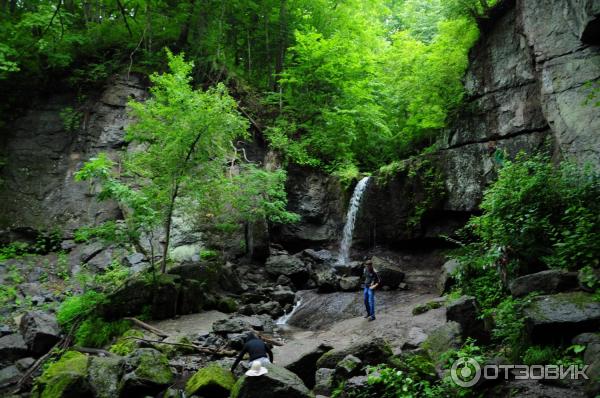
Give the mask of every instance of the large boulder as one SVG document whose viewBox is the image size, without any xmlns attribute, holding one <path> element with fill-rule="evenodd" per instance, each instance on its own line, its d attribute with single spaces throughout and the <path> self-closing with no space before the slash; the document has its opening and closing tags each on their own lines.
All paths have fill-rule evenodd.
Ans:
<svg viewBox="0 0 600 398">
<path fill-rule="evenodd" d="M 302 356 L 295 361 L 287 365 L 286 368 L 296 374 L 304 383 L 308 388 L 312 388 L 315 384 L 315 373 L 317 370 L 316 362 L 326 352 L 333 348 L 324 344 L 318 345 L 318 347 Z"/>
<path fill-rule="evenodd" d="M 92 395 L 92 389 L 87 379 L 88 369 L 88 356 L 74 351 L 68 351 L 56 362 L 50 365 L 37 380 L 36 387 L 42 398 L 88 398 Z"/>
<path fill-rule="evenodd" d="M 272 364 L 267 364 L 268 373 L 258 377 L 242 376 L 237 382 L 233 388 L 231 394 L 231 398 L 310 398 L 314 396 L 303 383 L 299 377 L 290 371 Z"/>
<path fill-rule="evenodd" d="M 305 284 L 309 278 L 310 275 L 308 266 L 303 261 L 296 257 L 286 254 L 272 255 L 268 258 L 265 264 L 265 268 L 268 274 L 275 278 L 279 277 L 281 275 L 289 277 L 296 286 L 299 287 Z"/>
<path fill-rule="evenodd" d="M 597 331 L 600 326 L 600 302 L 596 301 L 592 294 L 581 292 L 572 292 L 570 293 L 561 293 L 554 295 L 539 296 L 532 299 L 530 303 L 524 310 L 526 330 L 531 341 L 536 344 L 566 340 L 580 333 L 590 331 Z"/>
<path fill-rule="evenodd" d="M 272 299 L 276 301 L 283 306 L 287 304 L 293 304 L 295 300 L 295 294 L 289 287 L 285 286 L 278 285 L 271 294 Z"/>
<path fill-rule="evenodd" d="M 364 365 L 374 365 L 386 362 L 392 355 L 392 349 L 386 341 L 381 338 L 374 338 L 367 341 L 348 347 L 340 349 L 335 349 L 327 352 L 320 357 L 316 364 L 316 368 L 330 368 L 335 369 L 336 365 L 348 355 L 352 355 L 360 359 Z"/>
<path fill-rule="evenodd" d="M 187 382 L 185 389 L 187 396 L 191 396 L 196 395 L 204 397 L 225 398 L 229 397 L 231 390 L 236 382 L 234 377 L 230 370 L 223 367 L 215 363 L 212 363 L 196 372 Z"/>
<path fill-rule="evenodd" d="M 319 368 L 315 374 L 315 384 L 313 390 L 315 394 L 320 394 L 326 396 L 330 395 L 334 387 L 334 377 L 335 369 L 323 368 Z"/>
<path fill-rule="evenodd" d="M 451 259 L 443 264 L 441 271 L 436 284 L 436 287 L 439 294 L 442 295 L 448 291 L 454 283 L 454 275 L 460 267 L 460 263 L 455 259 Z"/>
<path fill-rule="evenodd" d="M 0 390 L 10 385 L 17 383 L 22 376 L 20 369 L 15 365 L 11 365 L 1 369 L 0 372 Z"/>
<path fill-rule="evenodd" d="M 398 266 L 393 264 L 389 261 L 379 257 L 374 256 L 371 260 L 372 260 L 374 269 L 377 271 L 381 280 L 381 285 L 390 287 L 392 289 L 396 289 L 404 279 L 405 273 Z"/>
<path fill-rule="evenodd" d="M 60 329 L 54 315 L 39 311 L 28 311 L 21 319 L 20 326 L 20 330 L 29 349 L 36 355 L 43 355 L 54 346 L 54 344 L 60 340 Z"/>
<path fill-rule="evenodd" d="M 322 293 L 329 293 L 338 290 L 339 285 L 338 278 L 333 269 L 329 268 L 325 268 L 320 270 L 315 273 L 315 281 L 317 285 L 318 291 Z"/>
<path fill-rule="evenodd" d="M 361 283 L 361 278 L 357 276 L 344 276 L 339 279 L 339 283 L 341 291 L 356 291 L 360 289 Z"/>
<path fill-rule="evenodd" d="M 119 382 L 123 374 L 125 361 L 124 358 L 116 356 L 112 357 L 102 357 L 96 356 L 89 359 L 89 371 L 88 380 L 94 394 L 94 398 L 112 398 L 120 396 L 120 384 Z"/>
<path fill-rule="evenodd" d="M 26 357 L 29 353 L 28 347 L 25 341 L 21 335 L 17 333 L 13 333 L 0 338 L 0 365 L 8 365 L 18 359 Z"/>
<path fill-rule="evenodd" d="M 523 297 L 530 293 L 535 292 L 543 294 L 552 294 L 570 290 L 576 287 L 578 283 L 576 272 L 569 272 L 562 270 L 555 269 L 551 270 L 547 270 L 519 277 L 510 282 L 509 287 L 511 294 L 515 297 Z"/>
<path fill-rule="evenodd" d="M 155 349 L 149 348 L 142 348 L 137 350 L 126 359 L 126 373 L 121 382 L 121 397 L 154 395 L 169 385 L 173 380 L 173 376 L 166 356 Z"/>
<path fill-rule="evenodd" d="M 360 375 L 362 371 L 362 361 L 358 358 L 353 355 L 348 355 L 337 363 L 334 372 L 334 379 L 339 381 L 346 380 L 352 377 Z"/>
<path fill-rule="evenodd" d="M 484 340 L 488 337 L 485 331 L 484 323 L 480 316 L 480 310 L 474 297 L 470 296 L 463 296 L 458 299 L 453 301 L 447 305 L 446 316 L 447 320 L 457 322 L 461 328 L 463 338 L 473 337 L 479 340 Z"/>
<path fill-rule="evenodd" d="M 441 354 L 451 349 L 459 349 L 462 343 L 461 332 L 460 326 L 457 322 L 451 321 L 431 331 L 426 340 L 422 343 L 422 347 L 426 350 L 430 357 L 436 359 L 440 358 Z"/>
</svg>

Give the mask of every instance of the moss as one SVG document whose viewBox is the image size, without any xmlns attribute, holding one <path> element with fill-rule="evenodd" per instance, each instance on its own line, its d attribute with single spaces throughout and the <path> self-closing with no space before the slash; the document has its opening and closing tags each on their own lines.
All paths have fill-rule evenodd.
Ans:
<svg viewBox="0 0 600 398">
<path fill-rule="evenodd" d="M 41 391 L 40 398 L 71 398 L 83 396 L 89 391 L 89 386 L 86 380 L 88 365 L 88 356 L 74 351 L 68 351 L 56 362 L 50 365 L 37 380 L 38 386 L 38 391 Z"/>
<path fill-rule="evenodd" d="M 157 343 L 153 344 L 154 348 L 155 348 L 170 358 L 181 355 L 193 354 L 197 351 L 193 346 L 193 344 L 189 338 L 185 336 L 178 337 L 172 338 L 167 338 L 164 343 L 170 343 L 185 344 L 190 346 L 188 347 L 178 345 Z"/>
<path fill-rule="evenodd" d="M 130 329 L 123 334 L 109 349 L 109 351 L 118 355 L 126 356 L 134 352 L 138 347 L 138 342 L 134 339 L 127 337 L 134 337 L 141 338 L 144 336 L 142 332 L 138 330 L 134 329 Z"/>
<path fill-rule="evenodd" d="M 227 313 L 232 313 L 238 310 L 238 303 L 233 299 L 229 297 L 221 297 L 218 302 L 217 305 L 217 309 L 222 312 Z"/>
<path fill-rule="evenodd" d="M 161 354 L 155 355 L 149 352 L 142 352 L 139 359 L 135 372 L 136 376 L 142 379 L 152 380 L 155 384 L 168 384 L 172 381 L 173 375 L 170 369 L 167 357 Z"/>
<path fill-rule="evenodd" d="M 201 369 L 190 378 L 186 384 L 186 393 L 188 396 L 198 393 L 199 395 L 206 396 L 216 397 L 220 396 L 227 397 L 234 386 L 235 382 L 235 379 L 230 371 L 216 364 L 212 364 L 202 369 Z"/>
<path fill-rule="evenodd" d="M 415 315 L 419 315 L 424 313 L 430 310 L 439 308 L 443 306 L 445 301 L 441 301 L 437 300 L 438 301 L 431 301 L 427 303 L 419 305 L 414 308 L 413 307 L 412 314 Z"/>
<path fill-rule="evenodd" d="M 231 398 L 238 398 L 241 388 L 244 383 L 245 376 L 239 378 L 232 388 L 231 390 L 230 397 Z"/>
</svg>

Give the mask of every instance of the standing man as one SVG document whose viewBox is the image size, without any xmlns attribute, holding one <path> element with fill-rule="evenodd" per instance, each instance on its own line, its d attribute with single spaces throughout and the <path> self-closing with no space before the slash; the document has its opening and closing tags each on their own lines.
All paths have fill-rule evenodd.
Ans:
<svg viewBox="0 0 600 398">
<path fill-rule="evenodd" d="M 365 264 L 364 272 L 363 274 L 365 282 L 364 285 L 364 301 L 367 313 L 365 317 L 371 321 L 375 320 L 375 297 L 374 290 L 379 286 L 380 282 L 379 276 L 373 267 L 372 260 L 368 260 Z"/>
</svg>

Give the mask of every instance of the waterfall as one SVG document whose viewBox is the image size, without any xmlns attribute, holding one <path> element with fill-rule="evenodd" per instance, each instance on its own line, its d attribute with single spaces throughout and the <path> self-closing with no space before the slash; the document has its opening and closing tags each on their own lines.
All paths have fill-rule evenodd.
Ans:
<svg viewBox="0 0 600 398">
<path fill-rule="evenodd" d="M 294 305 L 290 312 L 283 315 L 275 321 L 276 325 L 286 325 L 288 321 L 294 313 L 300 306 L 303 299 L 299 299 Z"/>
<path fill-rule="evenodd" d="M 347 264 L 349 261 L 349 254 L 352 242 L 352 239 L 356 216 L 358 212 L 363 194 L 365 190 L 370 177 L 364 177 L 357 183 L 350 201 L 350 204 L 348 209 L 346 222 L 343 231 L 343 235 L 337 260 L 337 264 Z"/>
</svg>

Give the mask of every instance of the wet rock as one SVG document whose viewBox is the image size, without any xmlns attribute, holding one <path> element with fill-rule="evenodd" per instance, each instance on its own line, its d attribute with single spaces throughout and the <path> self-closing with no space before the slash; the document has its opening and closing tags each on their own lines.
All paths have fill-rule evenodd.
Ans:
<svg viewBox="0 0 600 398">
<path fill-rule="evenodd" d="M 275 278 L 279 277 L 280 275 L 284 275 L 290 278 L 297 287 L 303 286 L 310 277 L 309 268 L 299 258 L 289 255 L 284 254 L 280 255 L 270 256 L 265 263 L 265 268 L 268 274 Z"/>
<path fill-rule="evenodd" d="M 326 396 L 330 395 L 334 387 L 334 376 L 335 370 L 327 368 L 319 368 L 315 374 L 315 384 L 313 390 L 315 394 L 320 394 Z"/>
<path fill-rule="evenodd" d="M 295 299 L 295 294 L 289 287 L 285 286 L 278 285 L 275 290 L 271 293 L 271 297 L 276 301 L 282 305 L 289 304 L 293 304 Z"/>
<path fill-rule="evenodd" d="M 568 339 L 580 333 L 588 331 L 596 331 L 600 326 L 600 302 L 595 301 L 592 294 L 581 292 L 575 292 L 544 296 L 534 297 L 531 302 L 524 310 L 526 329 L 529 337 L 533 343 L 537 344 Z M 552 333 L 547 332 L 552 329 Z"/>
<path fill-rule="evenodd" d="M 88 379 L 94 393 L 94 398 L 112 398 L 120 396 L 120 386 L 119 382 L 124 370 L 124 366 L 125 362 L 123 358 L 119 357 L 102 357 L 96 356 L 89 359 L 89 372 Z"/>
<path fill-rule="evenodd" d="M 170 369 L 167 358 L 165 355 L 154 349 L 150 348 L 142 348 L 137 350 L 130 356 L 126 360 L 126 375 L 122 378 L 120 387 L 122 390 L 121 396 L 125 397 L 132 396 L 137 396 L 154 395 L 163 389 L 171 383 L 173 379 L 173 375 Z"/>
<path fill-rule="evenodd" d="M 265 398 L 269 397 L 304 398 L 311 398 L 313 395 L 303 383 L 301 379 L 293 373 L 286 369 L 272 364 L 267 364 L 268 373 L 258 377 L 242 376 L 237 382 L 233 388 L 231 394 L 231 398 Z"/>
<path fill-rule="evenodd" d="M 438 293 L 442 295 L 447 292 L 451 288 L 455 281 L 453 275 L 460 268 L 460 264 L 457 260 L 451 259 L 443 264 L 440 275 L 437 281 L 436 286 Z"/>
<path fill-rule="evenodd" d="M 234 316 L 230 318 L 221 320 L 214 322 L 212 326 L 213 332 L 220 334 L 237 333 L 254 330 L 269 332 L 273 330 L 274 326 L 273 320 L 268 315 L 260 315 L 258 316 Z"/>
<path fill-rule="evenodd" d="M 27 356 L 29 353 L 28 347 L 25 341 L 21 335 L 17 333 L 14 333 L 0 338 L 0 364 L 9 364 L 16 360 Z"/>
<path fill-rule="evenodd" d="M 337 380 L 346 380 L 352 377 L 360 375 L 362 368 L 362 361 L 358 358 L 352 355 L 348 355 L 338 363 L 335 368 L 334 378 Z"/>
<path fill-rule="evenodd" d="M 509 288 L 513 297 L 522 297 L 533 292 L 538 292 L 542 294 L 550 294 L 570 290 L 577 286 L 577 273 L 573 272 L 569 272 L 562 270 L 554 269 L 539 272 L 527 275 L 517 278 L 510 283 Z"/>
<path fill-rule="evenodd" d="M 372 260 L 374 269 L 376 270 L 381 280 L 381 286 L 387 286 L 395 290 L 404 279 L 405 275 L 399 267 L 384 259 L 376 256 L 371 259 Z"/>
<path fill-rule="evenodd" d="M 332 349 L 332 347 L 327 345 L 321 344 L 314 350 L 304 355 L 294 362 L 287 365 L 286 368 L 296 374 L 304 383 L 308 388 L 312 388 L 315 384 L 316 380 L 315 380 L 317 368 L 316 364 L 318 359 L 326 352 Z"/>
<path fill-rule="evenodd" d="M 54 344 L 60 340 L 60 330 L 55 316 L 50 314 L 39 311 L 29 311 L 21 319 L 19 328 L 30 351 L 38 355 L 44 354 L 51 349 Z"/>
<path fill-rule="evenodd" d="M 225 291 L 237 294 L 241 293 L 245 290 L 242 282 L 238 276 L 233 264 L 228 261 L 223 267 L 222 265 L 219 275 L 218 283 L 221 288 Z"/>
<path fill-rule="evenodd" d="M 368 377 L 363 375 L 359 376 L 355 376 L 347 380 L 344 386 L 343 392 L 341 393 L 340 398 L 345 398 L 354 396 L 361 391 L 364 390 L 367 385 L 368 381 Z"/>
<path fill-rule="evenodd" d="M 428 353 L 431 358 L 438 359 L 440 358 L 441 354 L 451 349 L 459 349 L 462 343 L 460 325 L 456 322 L 450 321 L 432 331 L 422 345 L 422 346 Z"/>
<path fill-rule="evenodd" d="M 175 275 L 164 274 L 160 276 L 158 283 L 154 286 L 153 299 L 151 305 L 151 317 L 158 320 L 172 318 L 177 314 L 177 306 L 179 293 L 181 285 L 179 282 L 179 277 Z"/>
<path fill-rule="evenodd" d="M 22 373 L 16 365 L 11 365 L 0 370 L 0 388 L 6 387 L 13 384 L 17 383 L 22 376 Z"/>
<path fill-rule="evenodd" d="M 411 350 L 419 348 L 423 342 L 428 338 L 427 334 L 420 328 L 416 327 L 412 327 L 409 331 L 406 342 L 402 345 L 402 350 Z"/>
<path fill-rule="evenodd" d="M 0 325 L 0 338 L 13 333 L 12 329 L 9 326 L 5 325 Z"/>
<path fill-rule="evenodd" d="M 328 268 L 317 271 L 315 275 L 315 279 L 318 289 L 319 293 L 327 293 L 332 292 L 338 290 L 338 278 L 332 269 Z"/>
<path fill-rule="evenodd" d="M 356 291 L 360 289 L 361 281 L 360 277 L 356 276 L 344 276 L 346 277 L 341 277 L 339 281 L 340 289 L 343 291 Z"/>
<path fill-rule="evenodd" d="M 199 281 L 191 279 L 183 281 L 181 285 L 178 313 L 183 315 L 188 314 L 197 313 L 201 311 L 207 302 L 207 298 L 205 294 L 205 288 L 203 283 Z"/>
<path fill-rule="evenodd" d="M 372 338 L 374 339 L 341 349 L 335 349 L 327 352 L 320 357 L 316 363 L 317 368 L 331 368 L 335 369 L 336 365 L 348 355 L 352 355 L 360 359 L 364 365 L 374 365 L 386 362 L 392 354 L 391 348 L 387 342 L 380 338 Z"/>
<path fill-rule="evenodd" d="M 284 275 L 280 275 L 277 279 L 276 284 L 279 285 L 290 285 L 292 282 L 292 280 L 288 277 Z"/>
<path fill-rule="evenodd" d="M 312 249 L 307 249 L 303 251 L 303 254 L 310 259 L 318 263 L 328 263 L 334 260 L 334 257 L 332 253 L 328 250 L 321 250 L 317 251 Z"/>
<path fill-rule="evenodd" d="M 196 395 L 204 397 L 224 398 L 228 398 L 235 383 L 235 379 L 230 370 L 223 367 L 216 363 L 212 363 L 197 372 L 187 381 L 185 391 L 188 396 Z"/>
<path fill-rule="evenodd" d="M 140 314 L 145 306 L 152 302 L 153 293 L 152 290 L 146 281 L 137 279 L 128 281 L 120 288 L 108 297 L 110 303 L 103 306 L 100 311 L 105 318 L 110 319 L 117 319 L 128 316 L 134 316 Z"/>
<path fill-rule="evenodd" d="M 275 301 L 269 301 L 271 302 L 264 303 L 257 306 L 256 311 L 257 314 L 267 314 L 274 318 L 276 318 L 284 314 L 284 310 L 283 309 L 279 303 Z"/>
<path fill-rule="evenodd" d="M 188 262 L 174 267 L 168 271 L 169 274 L 180 276 L 183 281 L 190 279 L 200 281 L 205 283 L 210 287 L 218 282 L 218 277 L 221 267 L 219 264 L 213 263 L 208 263 Z"/>
<path fill-rule="evenodd" d="M 216 307 L 218 311 L 219 311 L 230 314 L 238 310 L 238 304 L 236 300 L 231 297 L 225 296 L 219 296 Z"/>
<path fill-rule="evenodd" d="M 453 301 L 447 305 L 446 314 L 447 321 L 454 321 L 458 323 L 461 329 L 463 338 L 472 337 L 481 340 L 486 340 L 488 336 L 486 334 L 484 330 L 484 323 L 482 319 L 480 319 L 480 311 L 478 306 L 474 297 L 470 296 L 463 296 L 458 299 Z"/>
<path fill-rule="evenodd" d="M 364 266 L 361 261 L 352 261 L 347 264 L 343 264 L 333 263 L 333 267 L 336 273 L 341 276 L 356 276 L 361 277 L 363 274 Z"/>
</svg>

